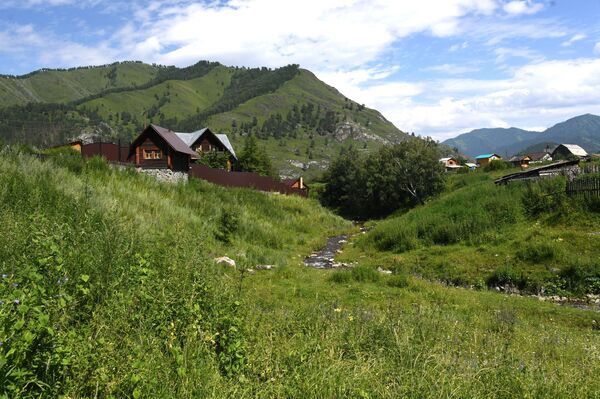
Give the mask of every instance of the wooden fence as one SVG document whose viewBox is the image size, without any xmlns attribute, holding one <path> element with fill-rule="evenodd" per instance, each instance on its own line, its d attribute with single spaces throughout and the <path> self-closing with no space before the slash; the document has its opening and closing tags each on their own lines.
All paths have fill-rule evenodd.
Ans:
<svg viewBox="0 0 600 399">
<path fill-rule="evenodd" d="M 84 158 L 89 158 L 95 156 L 99 156 L 105 158 L 108 162 L 124 163 L 128 162 L 129 146 L 122 146 L 118 144 L 105 142 L 97 142 L 95 143 L 85 144 L 81 146 L 81 153 Z"/>
<path fill-rule="evenodd" d="M 288 195 L 292 194 L 299 195 L 304 197 L 308 197 L 308 188 L 302 189 L 293 188 L 283 183 L 266 176 L 262 176 L 256 173 L 244 172 L 229 172 L 219 169 L 213 169 L 203 165 L 193 164 L 190 167 L 189 176 L 205 180 L 218 185 L 229 187 L 250 188 L 263 191 L 272 192 L 277 192 Z"/>
<path fill-rule="evenodd" d="M 566 192 L 570 196 L 584 196 L 589 197 L 596 196 L 600 196 L 600 177 L 589 177 L 587 178 L 581 178 L 573 181 L 567 182 Z"/>
</svg>

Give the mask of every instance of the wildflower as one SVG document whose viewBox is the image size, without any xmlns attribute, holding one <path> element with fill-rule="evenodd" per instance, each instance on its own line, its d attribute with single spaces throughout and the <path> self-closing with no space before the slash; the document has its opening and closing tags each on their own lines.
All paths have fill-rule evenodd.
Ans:
<svg viewBox="0 0 600 399">
<path fill-rule="evenodd" d="M 353 321 L 354 319 L 355 318 L 351 315 L 349 315 L 348 318 L 349 321 Z"/>
<path fill-rule="evenodd" d="M 18 299 L 15 299 L 13 302 L 14 304 L 18 305 L 22 302 Z"/>
<path fill-rule="evenodd" d="M 334 312 L 337 312 L 338 313 L 342 311 L 342 309 L 340 308 L 334 308 Z"/>
<path fill-rule="evenodd" d="M 2 274 L 2 278 L 4 279 L 8 278 L 8 275 L 6 274 Z"/>
</svg>

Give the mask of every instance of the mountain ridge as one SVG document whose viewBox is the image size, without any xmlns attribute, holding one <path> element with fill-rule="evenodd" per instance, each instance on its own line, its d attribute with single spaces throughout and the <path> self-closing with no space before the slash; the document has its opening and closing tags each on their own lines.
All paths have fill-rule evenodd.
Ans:
<svg viewBox="0 0 600 399">
<path fill-rule="evenodd" d="M 600 151 L 600 116 L 588 113 L 573 117 L 552 126 L 541 132 L 532 131 L 516 128 L 492 128 L 476 129 L 470 132 L 464 133 L 450 139 L 443 141 L 443 144 L 456 148 L 461 152 L 473 157 L 483 153 L 493 152 L 503 156 L 511 156 L 522 152 L 528 148 L 534 148 L 540 144 L 559 143 L 567 143 L 578 144 L 590 153 Z"/>
</svg>

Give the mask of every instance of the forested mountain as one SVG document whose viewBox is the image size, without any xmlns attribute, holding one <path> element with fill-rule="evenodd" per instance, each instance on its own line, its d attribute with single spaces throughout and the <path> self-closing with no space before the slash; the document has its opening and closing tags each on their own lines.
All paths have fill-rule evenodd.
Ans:
<svg viewBox="0 0 600 399">
<path fill-rule="evenodd" d="M 378 112 L 352 101 L 318 79 L 311 72 L 292 65 L 276 69 L 227 67 L 217 63 L 203 61 L 186 68 L 181 68 L 126 62 L 96 67 L 85 67 L 66 70 L 41 70 L 20 77 L 0 76 L 0 138 L 9 142 L 22 142 L 40 146 L 54 145 L 77 137 L 101 136 L 106 139 L 127 141 L 136 136 L 147 123 L 155 123 L 177 131 L 192 131 L 204 126 L 229 134 L 235 146 L 247 134 L 255 134 L 267 150 L 282 175 L 319 173 L 342 147 L 351 144 L 366 152 L 385 143 L 401 141 L 406 136 Z"/>
<path fill-rule="evenodd" d="M 509 156 L 531 150 L 541 151 L 549 145 L 551 149 L 554 144 L 565 143 L 578 144 L 589 152 L 600 152 L 600 117 L 592 114 L 585 114 L 557 124 L 541 132 L 528 131 L 516 128 L 504 129 L 500 128 L 488 129 L 477 129 L 442 142 L 470 156 L 476 156 L 480 154 L 493 152 L 503 156 Z"/>
</svg>

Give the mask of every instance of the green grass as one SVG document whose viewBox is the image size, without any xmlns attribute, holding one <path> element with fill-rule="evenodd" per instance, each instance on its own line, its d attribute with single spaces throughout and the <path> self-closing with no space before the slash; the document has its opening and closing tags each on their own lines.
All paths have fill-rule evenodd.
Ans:
<svg viewBox="0 0 600 399">
<path fill-rule="evenodd" d="M 224 88 L 229 85 L 233 69 L 222 66 L 215 68 L 203 77 L 184 81 L 178 80 L 172 80 L 164 82 L 147 89 L 130 91 L 110 94 L 84 103 L 79 106 L 91 109 L 98 108 L 98 112 L 104 119 L 108 119 L 109 115 L 113 116 L 117 113 L 128 112 L 139 119 L 143 119 L 142 113 L 160 102 L 155 96 L 162 97 L 168 95 L 169 101 L 159 108 L 166 118 L 176 117 L 182 119 L 205 109 L 223 95 Z"/>
<path fill-rule="evenodd" d="M 68 154 L 54 153 L 46 162 L 5 150 L 0 158 L 0 272 L 8 275 L 0 282 L 0 341 L 0 389 L 9 397 L 242 397 L 380 397 L 459 398 L 488 397 L 585 398 L 598 396 L 600 366 L 600 317 L 595 313 L 553 305 L 530 298 L 511 297 L 492 292 L 450 288 L 396 270 L 392 276 L 376 273 L 373 262 L 382 254 L 357 250 L 353 240 L 341 257 L 356 251 L 357 269 L 338 271 L 317 270 L 304 267 L 301 260 L 324 243 L 326 236 L 357 229 L 319 206 L 316 201 L 244 190 L 224 189 L 199 181 L 176 185 L 162 184 L 130 170 L 116 170 L 95 159 L 82 163 Z M 215 265 L 212 258 L 226 254 L 237 261 L 237 270 Z M 240 273 L 259 264 L 276 264 L 274 270 Z"/>
<path fill-rule="evenodd" d="M 153 79 L 158 72 L 158 68 L 142 63 L 123 63 L 115 66 L 111 66 L 84 68 L 67 71 L 49 71 L 39 72 L 25 78 L 17 79 L 4 77 L 0 77 L 0 106 L 21 105 L 31 102 L 62 103 L 76 100 L 99 93 L 106 89 L 131 87 L 143 84 Z M 107 74 L 116 67 L 116 78 L 112 83 Z"/>
<path fill-rule="evenodd" d="M 366 255 L 364 263 L 373 267 L 382 267 L 460 285 L 499 285 L 509 283 L 532 293 L 567 294 L 571 296 L 581 296 L 588 293 L 597 294 L 600 277 L 600 238 L 592 233 L 596 232 L 600 214 L 588 211 L 576 201 L 568 200 L 562 193 L 564 180 L 551 180 L 533 184 L 515 183 L 505 186 L 496 186 L 491 182 L 497 176 L 479 172 L 468 175 L 457 175 L 450 178 L 447 192 L 427 204 L 381 222 L 368 234 L 357 241 L 355 247 L 347 254 L 348 258 Z M 570 268 L 581 270 L 587 275 L 576 282 L 565 279 L 564 271 Z M 500 269 L 512 274 L 512 279 L 498 278 L 495 272 Z"/>
</svg>

